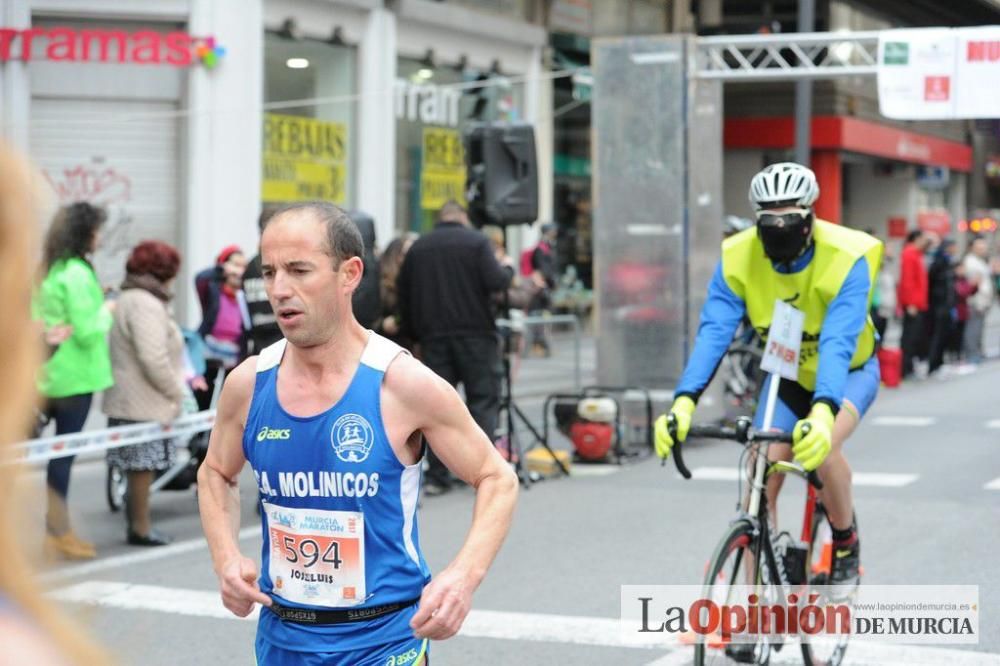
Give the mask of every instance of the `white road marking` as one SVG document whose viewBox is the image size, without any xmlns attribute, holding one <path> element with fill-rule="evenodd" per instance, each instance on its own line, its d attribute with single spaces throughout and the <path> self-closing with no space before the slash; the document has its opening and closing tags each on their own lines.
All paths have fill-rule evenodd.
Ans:
<svg viewBox="0 0 1000 666">
<path fill-rule="evenodd" d="M 740 470 L 735 467 L 698 467 L 691 470 L 692 478 L 696 480 L 725 481 L 738 481 L 740 477 Z"/>
<path fill-rule="evenodd" d="M 996 429 L 1000 429 L 1000 419 L 995 419 L 989 421 L 985 423 L 985 428 Z"/>
<path fill-rule="evenodd" d="M 985 484 L 983 487 L 986 490 L 1000 490 L 1000 477 L 999 477 Z"/>
<path fill-rule="evenodd" d="M 140 552 L 131 553 L 95 560 L 90 562 L 62 567 L 45 573 L 40 577 L 44 582 L 56 582 L 66 579 L 75 579 L 101 571 L 134 565 L 177 555 L 196 551 L 208 547 L 204 538 L 196 538 Z M 241 540 L 261 535 L 261 528 L 258 526 L 242 528 L 238 535 Z"/>
<path fill-rule="evenodd" d="M 587 617 L 483 610 L 471 610 L 459 635 L 468 638 L 483 638 L 541 642 L 664 651 L 664 646 L 645 648 L 627 643 L 621 636 L 618 618 Z M 54 591 L 51 596 L 63 601 L 116 609 L 153 611 L 191 616 L 242 621 L 256 621 L 256 612 L 247 618 L 238 618 L 225 609 L 217 592 L 104 581 L 88 581 Z M 962 650 L 891 645 L 856 644 L 848 647 L 848 659 L 851 664 L 909 665 L 946 663 L 950 666 L 1000 666 L 1000 655 Z M 649 666 L 672 666 L 690 661 L 692 648 L 675 644 L 666 648 L 666 654 L 652 662 Z M 801 657 L 797 650 L 786 650 L 771 660 L 776 663 L 801 663 Z"/>
<path fill-rule="evenodd" d="M 853 485 L 858 486 L 885 487 L 900 487 L 908 485 L 916 481 L 920 475 L 912 474 L 854 472 L 853 477 Z M 691 469 L 693 478 L 697 480 L 724 481 L 738 481 L 740 472 L 736 467 L 715 467 L 707 466 Z"/>
<path fill-rule="evenodd" d="M 580 477 L 599 477 L 614 474 L 620 472 L 624 468 L 620 465 L 608 464 L 592 464 L 576 463 L 571 469 L 571 476 Z"/>
<path fill-rule="evenodd" d="M 870 423 L 880 426 L 920 427 L 931 426 L 937 422 L 936 417 L 916 416 L 880 416 L 872 419 Z"/>
<path fill-rule="evenodd" d="M 853 472 L 852 477 L 852 485 L 857 486 L 896 487 L 902 487 L 910 484 L 916 481 L 920 476 L 916 474 L 878 473 Z"/>
</svg>

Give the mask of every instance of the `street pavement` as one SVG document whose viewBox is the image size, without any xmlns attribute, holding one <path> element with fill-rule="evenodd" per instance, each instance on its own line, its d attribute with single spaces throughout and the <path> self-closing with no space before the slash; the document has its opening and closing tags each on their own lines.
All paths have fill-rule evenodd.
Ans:
<svg viewBox="0 0 1000 666">
<path fill-rule="evenodd" d="M 522 491 L 512 532 L 474 601 L 474 609 L 459 637 L 432 646 L 432 664 L 690 664 L 689 647 L 643 649 L 623 646 L 617 630 L 621 584 L 698 584 L 708 557 L 733 514 L 737 496 L 736 483 L 729 478 L 738 463 L 739 449 L 728 443 L 689 445 L 685 460 L 701 479 L 683 481 L 672 468 L 650 459 L 618 466 L 575 466 L 573 477 L 544 480 Z M 867 584 L 970 584 L 979 586 L 982 642 L 965 648 L 850 646 L 846 664 L 925 663 L 1000 664 L 1000 442 L 999 364 L 992 361 L 973 374 L 915 383 L 883 392 L 847 448 L 856 479 L 855 495 Z M 58 565 L 46 572 L 45 588 L 90 626 L 92 632 L 127 664 L 252 664 L 253 622 L 234 619 L 222 608 L 198 521 L 195 490 L 162 493 L 153 498 L 155 524 L 178 540 L 170 547 L 146 550 L 125 546 L 122 517 L 108 513 L 104 498 L 104 465 L 98 460 L 78 463 L 71 492 L 72 511 L 81 532 L 97 542 L 101 558 L 91 563 Z M 460 547 L 472 514 L 473 492 L 462 489 L 442 497 L 424 499 L 420 513 L 421 544 L 432 570 L 440 571 Z M 554 358 L 523 360 L 515 385 L 522 409 L 537 422 L 544 394 L 574 388 L 570 345 L 558 344 Z M 36 470 L 23 478 L 23 533 L 33 549 L 41 541 L 42 475 Z M 244 553 L 259 557 L 260 541 L 251 476 L 244 472 L 241 485 Z M 781 523 L 797 531 L 804 488 L 789 478 L 779 508 Z M 584 338 L 583 384 L 593 381 L 593 340 Z M 798 650 L 785 650 L 772 663 L 798 663 Z"/>
</svg>

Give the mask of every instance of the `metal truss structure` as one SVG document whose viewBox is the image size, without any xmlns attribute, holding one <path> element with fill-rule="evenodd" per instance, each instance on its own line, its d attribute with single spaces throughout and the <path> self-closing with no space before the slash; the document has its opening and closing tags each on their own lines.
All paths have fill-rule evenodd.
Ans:
<svg viewBox="0 0 1000 666">
<path fill-rule="evenodd" d="M 731 82 L 812 80 L 875 75 L 877 70 L 879 31 L 832 32 L 713 36 L 696 38 L 697 77 Z"/>
</svg>

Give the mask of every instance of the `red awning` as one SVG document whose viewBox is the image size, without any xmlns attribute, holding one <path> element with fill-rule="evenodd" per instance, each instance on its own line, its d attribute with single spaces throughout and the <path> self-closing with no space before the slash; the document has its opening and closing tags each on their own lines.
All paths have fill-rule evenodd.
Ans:
<svg viewBox="0 0 1000 666">
<path fill-rule="evenodd" d="M 960 172 L 972 171 L 973 153 L 971 146 L 962 143 L 907 131 L 856 118 L 843 116 L 819 116 L 812 119 L 812 149 L 841 150 L 922 165 L 945 166 Z M 725 120 L 724 143 L 726 148 L 792 148 L 794 144 L 794 119 L 790 117 L 764 117 L 760 118 L 734 118 Z"/>
</svg>

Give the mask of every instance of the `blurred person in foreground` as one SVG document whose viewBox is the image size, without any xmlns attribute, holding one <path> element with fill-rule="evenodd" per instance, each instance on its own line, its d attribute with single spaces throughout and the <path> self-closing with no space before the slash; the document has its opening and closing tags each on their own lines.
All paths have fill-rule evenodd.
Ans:
<svg viewBox="0 0 1000 666">
<path fill-rule="evenodd" d="M 230 245 L 223 249 L 217 256 L 215 265 L 198 273 L 195 278 L 195 285 L 202 311 L 202 322 L 198 330 L 204 341 L 204 354 L 206 361 L 205 377 L 207 389 L 195 392 L 200 411 L 210 408 L 216 382 L 220 371 L 227 371 L 235 367 L 245 355 L 246 339 L 244 335 L 250 326 L 242 285 L 243 275 L 247 265 L 246 257 L 238 246 Z"/>
<path fill-rule="evenodd" d="M 72 334 L 57 347 L 44 366 L 40 383 L 41 392 L 46 399 L 45 416 L 54 421 L 56 435 L 75 433 L 83 430 L 95 394 L 111 386 L 113 382 L 107 335 L 111 327 L 114 303 L 107 301 L 89 258 L 97 246 L 99 231 L 107 218 L 104 211 L 83 201 L 61 209 L 48 231 L 44 251 L 45 276 L 40 286 L 35 304 L 36 317 L 42 320 L 46 328 L 61 325 L 72 326 Z M 45 547 L 48 556 L 87 560 L 97 555 L 93 544 L 78 537 L 71 528 L 68 506 L 68 495 L 74 455 L 49 460 L 47 468 L 47 536 Z"/>
<path fill-rule="evenodd" d="M 433 231 L 417 240 L 406 255 L 397 282 L 403 334 L 416 340 L 423 363 L 453 386 L 463 383 L 468 408 L 476 422 L 492 442 L 495 434 L 500 402 L 499 357 L 498 339 L 491 295 L 508 287 L 513 275 L 513 265 L 503 266 L 497 261 L 493 245 L 483 234 L 472 228 L 466 210 L 455 201 L 449 201 L 440 210 Z M 442 494 L 451 490 L 451 476 L 442 461 L 429 450 L 425 491 L 429 496 Z"/>
<path fill-rule="evenodd" d="M 115 384 L 106 392 L 103 407 L 110 427 L 153 421 L 168 425 L 181 415 L 184 404 L 193 400 L 185 383 L 184 339 L 170 309 L 175 279 L 180 265 L 180 257 L 174 246 L 158 241 L 145 241 L 136 246 L 129 256 L 110 335 L 110 347 Z M 169 544 L 172 539 L 151 527 L 149 504 L 150 489 L 156 474 L 170 468 L 174 462 L 174 440 L 164 439 L 107 450 L 108 466 L 115 466 L 127 473 L 126 520 L 126 540 L 129 545 L 159 546 Z"/>
<path fill-rule="evenodd" d="M 16 454 L 11 445 L 27 437 L 37 396 L 28 389 L 34 382 L 41 357 L 38 333 L 30 318 L 33 264 L 36 253 L 34 229 L 41 225 L 37 217 L 38 179 L 33 179 L 26 164 L 0 146 L 0 291 L 7 300 L 7 316 L 0 318 L 0 335 L 5 342 L 0 347 L 0 499 L 5 507 L 15 507 L 19 498 L 14 491 L 20 467 L 11 463 Z M 0 511 L 0 551 L 5 555 L 0 578 L 0 663 L 40 666 L 108 664 L 111 659 L 89 641 L 85 635 L 51 606 L 38 586 L 22 548 L 23 540 L 17 523 L 18 510 Z"/>
</svg>

